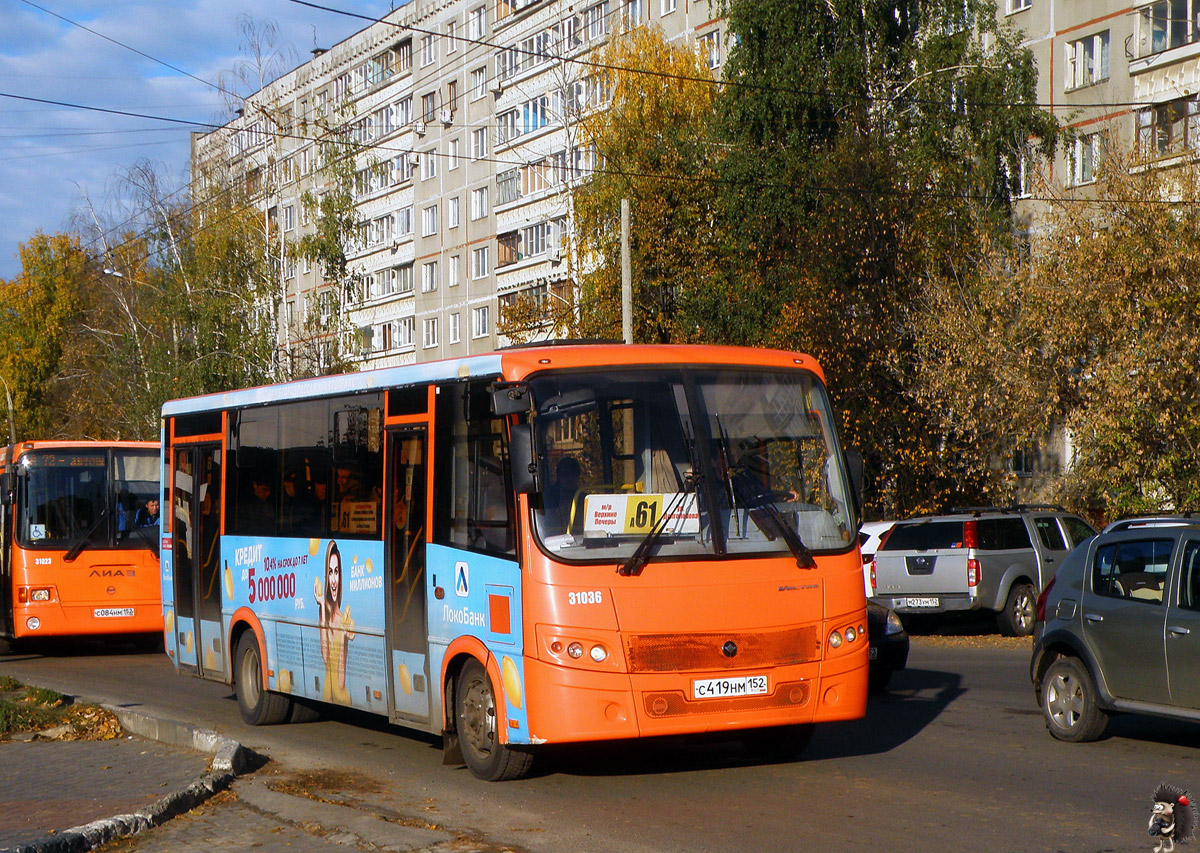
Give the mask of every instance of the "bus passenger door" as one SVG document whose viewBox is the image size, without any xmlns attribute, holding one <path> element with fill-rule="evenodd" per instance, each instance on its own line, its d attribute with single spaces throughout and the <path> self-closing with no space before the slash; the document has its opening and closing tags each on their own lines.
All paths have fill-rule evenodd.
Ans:
<svg viewBox="0 0 1200 853">
<path fill-rule="evenodd" d="M 222 678 L 225 671 L 225 655 L 222 638 L 222 588 L 219 545 L 221 451 L 218 445 L 174 449 L 171 506 L 173 528 L 172 547 L 175 611 L 174 620 L 174 640 L 180 665 L 198 671 L 199 675 Z"/>
<path fill-rule="evenodd" d="M 389 431 L 387 505 L 384 512 L 387 524 L 388 583 L 387 618 L 392 706 L 391 715 L 394 720 L 428 722 L 430 715 L 431 699 L 428 667 L 425 583 L 425 552 L 427 509 L 427 430 L 423 427 L 406 427 Z"/>
</svg>

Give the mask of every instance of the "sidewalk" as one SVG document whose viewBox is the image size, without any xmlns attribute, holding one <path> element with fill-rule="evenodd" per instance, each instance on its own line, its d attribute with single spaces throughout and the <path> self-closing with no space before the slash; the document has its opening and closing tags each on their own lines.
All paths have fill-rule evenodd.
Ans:
<svg viewBox="0 0 1200 853">
<path fill-rule="evenodd" d="M 452 853 L 497 853 L 515 850 L 395 810 L 388 794 L 343 773 L 299 780 L 269 765 L 258 774 L 244 775 L 250 758 L 239 744 L 186 724 L 157 719 L 129 709 L 104 705 L 119 717 L 126 735 L 112 741 L 44 741 L 0 743 L 0 853 L 73 853 L 97 849 L 119 838 L 121 853 L 218 853 L 252 848 L 310 853 L 344 853 L 347 849 Z"/>
<path fill-rule="evenodd" d="M 244 763 L 240 745 L 187 725 L 162 721 L 120 708 L 108 707 L 120 720 L 126 735 L 110 741 L 56 741 L 7 742 L 0 744 L 0 853 L 52 853 L 90 850 L 112 839 L 156 825 L 199 804 L 231 782 Z"/>
</svg>

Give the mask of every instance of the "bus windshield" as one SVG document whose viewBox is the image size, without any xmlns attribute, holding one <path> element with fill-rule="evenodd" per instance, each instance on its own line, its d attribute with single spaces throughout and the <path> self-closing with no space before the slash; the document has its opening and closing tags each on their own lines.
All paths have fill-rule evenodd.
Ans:
<svg viewBox="0 0 1200 853">
<path fill-rule="evenodd" d="M 653 536 L 653 557 L 666 558 L 797 553 L 797 537 L 808 552 L 843 551 L 851 546 L 856 525 L 848 480 L 835 438 L 829 402 L 821 383 L 808 371 L 686 369 L 629 369 L 599 373 L 552 374 L 531 379 L 530 386 L 536 406 L 535 433 L 538 448 L 548 463 L 549 482 L 535 503 L 535 527 L 542 547 L 564 561 L 627 560 L 648 536 Z"/>
<path fill-rule="evenodd" d="M 17 541 L 22 547 L 61 550 L 83 545 L 90 548 L 156 548 L 159 533 L 157 504 L 159 483 L 158 456 L 153 450 L 67 450 L 34 451 L 26 454 L 20 460 L 20 473 Z"/>
</svg>

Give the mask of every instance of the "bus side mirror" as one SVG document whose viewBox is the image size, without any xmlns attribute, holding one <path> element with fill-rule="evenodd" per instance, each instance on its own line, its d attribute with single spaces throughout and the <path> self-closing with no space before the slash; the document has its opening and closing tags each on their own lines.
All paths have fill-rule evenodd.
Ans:
<svg viewBox="0 0 1200 853">
<path fill-rule="evenodd" d="M 509 459 L 514 490 L 519 494 L 533 494 L 541 491 L 542 474 L 540 461 L 535 453 L 532 424 L 510 424 Z"/>
<path fill-rule="evenodd" d="M 491 387 L 491 403 L 493 414 L 498 417 L 529 412 L 531 407 L 531 398 L 529 394 L 529 387 L 523 383 L 501 384 L 497 383 Z"/>
<path fill-rule="evenodd" d="M 861 452 L 856 450 L 846 450 L 843 454 L 850 481 L 851 492 L 856 505 L 857 514 L 861 517 L 863 502 L 864 460 Z"/>
<path fill-rule="evenodd" d="M 12 472 L 5 472 L 0 475 L 0 503 L 7 505 L 14 503 L 15 492 Z"/>
</svg>

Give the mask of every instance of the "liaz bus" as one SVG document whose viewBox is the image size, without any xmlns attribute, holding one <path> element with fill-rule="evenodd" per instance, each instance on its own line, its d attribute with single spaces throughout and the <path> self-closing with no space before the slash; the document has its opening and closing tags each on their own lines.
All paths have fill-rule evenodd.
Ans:
<svg viewBox="0 0 1200 853">
<path fill-rule="evenodd" d="M 243 718 L 254 725 L 310 718 L 322 702 L 385 715 L 393 722 L 443 735 L 446 758 L 489 780 L 520 777 L 543 745 L 704 733 L 741 738 L 754 749 L 794 755 L 806 745 L 816 722 L 860 717 L 865 711 L 868 651 L 864 594 L 857 545 L 857 490 L 838 442 L 820 367 L 804 354 L 722 347 L 591 345 L 514 347 L 498 353 L 307 380 L 170 402 L 163 407 L 164 484 L 170 499 L 162 534 L 162 575 L 167 649 L 179 671 L 234 685 Z"/>
<path fill-rule="evenodd" d="M 158 444 L 153 442 L 100 442 L 28 441 L 0 448 L 0 653 L 33 641 L 63 637 L 128 635 L 140 644 L 157 646 L 163 630 L 158 559 L 160 533 L 156 508 L 160 497 Z"/>
</svg>

